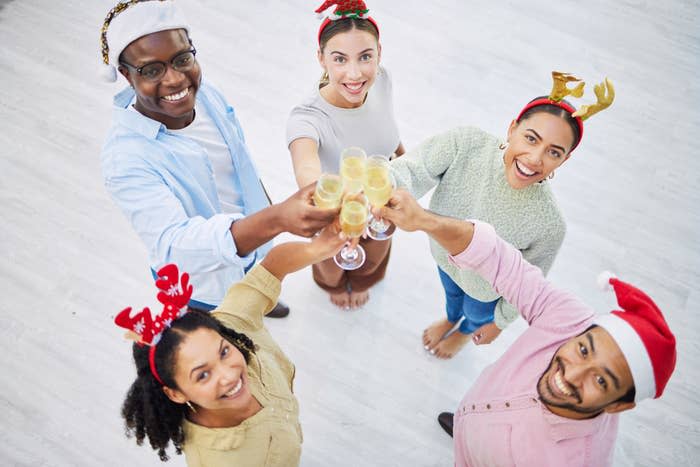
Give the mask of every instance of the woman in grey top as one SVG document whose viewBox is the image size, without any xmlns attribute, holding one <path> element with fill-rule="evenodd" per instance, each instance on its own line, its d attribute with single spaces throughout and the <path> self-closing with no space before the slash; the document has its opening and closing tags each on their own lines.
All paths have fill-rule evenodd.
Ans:
<svg viewBox="0 0 700 467">
<path fill-rule="evenodd" d="M 566 88 L 566 82 L 580 80 L 554 71 L 554 87 L 550 96 L 531 101 L 509 125 L 506 143 L 482 130 L 472 127 L 457 128 L 429 139 L 403 157 L 392 162 L 392 171 L 399 187 L 404 187 L 418 199 L 435 186 L 429 208 L 438 214 L 461 218 L 478 219 L 492 224 L 500 236 L 519 249 L 526 260 L 547 272 L 551 266 L 565 236 L 565 224 L 547 181 L 570 156 L 583 134 L 583 119 L 611 104 L 615 93 L 610 82 L 596 86 L 597 104 L 582 106 L 578 112 L 562 98 L 569 94 L 581 97 L 584 82 L 573 89 Z M 467 343 L 470 335 L 476 344 L 490 343 L 517 315 L 516 310 L 506 302 L 481 278 L 469 271 L 460 270 L 449 262 L 447 252 L 432 240 L 431 248 L 445 292 L 447 316 L 429 326 L 423 333 L 424 348 L 440 358 L 451 358 Z"/>
<path fill-rule="evenodd" d="M 380 64 L 381 48 L 377 23 L 366 15 L 366 8 L 362 2 L 353 2 L 350 15 L 336 9 L 334 20 L 326 19 L 320 27 L 318 38 L 319 43 L 318 58 L 324 73 L 320 82 L 306 99 L 292 110 L 287 125 L 287 142 L 292 157 L 296 180 L 301 188 L 315 181 L 323 173 L 338 173 L 341 150 L 351 146 L 360 146 L 368 154 L 401 155 L 404 151 L 400 142 L 397 125 L 393 113 L 392 89 L 390 75 Z M 313 265 L 313 277 L 316 283 L 330 294 L 331 302 L 344 309 L 361 307 L 369 299 L 368 289 L 384 277 L 389 257 L 391 242 L 362 239 L 361 243 L 367 254 L 365 264 L 357 270 L 346 271 L 338 267 L 332 259 Z M 322 8 L 334 3 L 326 2 Z M 365 13 L 358 16 L 357 11 Z"/>
</svg>

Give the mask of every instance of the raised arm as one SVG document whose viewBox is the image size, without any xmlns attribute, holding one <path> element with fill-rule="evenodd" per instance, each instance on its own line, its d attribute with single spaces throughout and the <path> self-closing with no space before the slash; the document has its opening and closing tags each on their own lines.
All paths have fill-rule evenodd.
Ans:
<svg viewBox="0 0 700 467">
<path fill-rule="evenodd" d="M 407 189 L 415 198 L 420 198 L 439 183 L 442 176 L 448 169 L 463 148 L 460 148 L 456 137 L 456 129 L 451 131 L 432 137 L 420 144 L 416 149 L 409 151 L 402 155 L 398 151 L 403 149 L 402 144 L 397 148 L 397 155 L 402 157 L 395 158 L 391 163 L 391 169 L 398 187 Z"/>
<path fill-rule="evenodd" d="M 245 322 L 254 329 L 258 329 L 263 326 L 262 317 L 273 308 L 279 296 L 282 281 L 286 275 L 332 256 L 340 250 L 345 243 L 347 239 L 339 230 L 336 224 L 331 224 L 310 242 L 288 242 L 275 246 L 258 265 L 253 268 L 242 280 L 230 287 L 221 305 L 217 308 L 216 312 L 226 314 Z"/>
<path fill-rule="evenodd" d="M 321 162 L 318 153 L 318 145 L 316 141 L 311 138 L 298 138 L 290 143 L 289 148 L 291 156 L 296 180 L 299 187 L 304 187 L 318 180 L 321 174 Z"/>
<path fill-rule="evenodd" d="M 571 295 L 557 290 L 545 279 L 541 270 L 524 260 L 520 251 L 500 238 L 490 224 L 448 218 L 424 210 L 405 190 L 397 190 L 387 206 L 375 212 L 394 223 L 400 228 L 409 231 L 420 230 L 426 232 L 445 248 L 451 255 L 450 260 L 459 267 L 472 269 L 488 281 L 497 292 L 516 307 L 522 316 L 531 325 L 543 315 L 547 314 L 547 319 L 543 321 L 542 326 L 559 326 L 578 323 L 592 316 L 592 312 Z"/>
<path fill-rule="evenodd" d="M 312 198 L 315 187 L 315 182 L 298 191 L 281 203 L 272 205 L 267 208 L 248 216 L 233 223 L 230 229 L 237 246 L 239 252 L 251 252 L 273 238 L 280 233 L 287 232 L 306 237 L 310 237 L 331 223 L 339 212 L 339 208 L 329 209 L 322 209 L 313 205 Z"/>
</svg>

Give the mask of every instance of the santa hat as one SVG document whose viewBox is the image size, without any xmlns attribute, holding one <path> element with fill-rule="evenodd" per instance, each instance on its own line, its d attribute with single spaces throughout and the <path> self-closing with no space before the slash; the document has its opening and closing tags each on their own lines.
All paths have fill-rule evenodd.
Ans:
<svg viewBox="0 0 700 467">
<path fill-rule="evenodd" d="M 319 44 L 323 30 L 333 21 L 349 18 L 365 19 L 371 22 L 379 35 L 379 29 L 375 20 L 368 15 L 369 10 L 363 0 L 327 0 L 319 7 L 315 11 L 320 19 L 324 19 L 318 31 L 318 40 Z M 337 6 L 331 14 L 327 12 L 333 6 Z"/>
<path fill-rule="evenodd" d="M 632 373 L 636 391 L 635 402 L 648 398 L 656 398 L 660 397 L 674 369 L 676 361 L 676 341 L 660 310 L 650 297 L 637 288 L 618 279 L 609 272 L 603 272 L 598 279 L 599 286 L 605 289 L 614 288 L 618 304 L 622 309 L 596 317 L 594 324 L 603 327 L 615 340 L 625 357 Z"/>
<path fill-rule="evenodd" d="M 174 29 L 185 29 L 189 34 L 189 28 L 184 17 L 172 0 L 144 0 L 140 1 L 124 1 L 119 3 L 107 15 L 101 30 L 101 46 L 103 65 L 101 76 L 105 81 L 114 82 L 117 78 L 116 68 L 120 54 L 129 44 L 143 36 L 157 32 Z"/>
</svg>

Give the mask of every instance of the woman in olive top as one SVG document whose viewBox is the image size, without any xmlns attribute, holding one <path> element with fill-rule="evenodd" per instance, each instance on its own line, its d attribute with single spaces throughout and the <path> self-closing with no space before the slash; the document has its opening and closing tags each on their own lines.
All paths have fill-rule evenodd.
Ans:
<svg viewBox="0 0 700 467">
<path fill-rule="evenodd" d="M 189 466 L 297 466 L 300 458 L 302 435 L 298 419 L 298 404 L 293 392 L 294 367 L 263 325 L 263 316 L 275 306 L 280 290 L 280 282 L 285 275 L 333 255 L 344 245 L 346 238 L 330 226 L 309 243 L 293 242 L 278 245 L 240 281 L 230 288 L 220 306 L 211 313 L 186 308 L 192 287 L 186 274 L 179 278 L 176 266 L 169 265 L 161 269 L 156 284 L 161 290 L 158 298 L 165 306 L 162 314 L 152 319 L 148 308 L 131 317 L 131 308 L 124 309 L 115 319 L 117 324 L 135 333 L 138 343 L 133 345 L 133 355 L 138 375 L 126 397 L 122 409 L 128 436 L 135 436 L 138 445 L 147 439 L 162 460 L 168 460 L 166 449 L 171 441 L 177 454 L 184 452 Z"/>
</svg>

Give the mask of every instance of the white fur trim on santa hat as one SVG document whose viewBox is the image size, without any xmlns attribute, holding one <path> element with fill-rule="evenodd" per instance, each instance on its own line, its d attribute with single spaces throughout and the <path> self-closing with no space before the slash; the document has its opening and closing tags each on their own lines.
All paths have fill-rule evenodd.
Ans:
<svg viewBox="0 0 700 467">
<path fill-rule="evenodd" d="M 173 1 L 167 0 L 165 1 L 156 1 L 140 2 L 130 6 L 115 17 L 108 26 L 107 35 L 107 44 L 109 48 L 109 65 L 116 67 L 119 55 L 130 43 L 143 36 L 157 32 L 174 29 L 184 29 L 189 32 L 189 28 L 184 17 Z M 114 76 L 116 77 L 116 68 Z"/>
<path fill-rule="evenodd" d="M 656 386 L 652 364 L 645 346 L 642 340 L 636 331 L 626 320 L 612 313 L 596 316 L 593 323 L 603 328 L 612 336 L 624 355 L 631 371 L 635 386 L 635 403 L 647 398 L 653 398 L 656 393 Z"/>
<path fill-rule="evenodd" d="M 610 279 L 618 277 L 609 271 L 603 271 L 598 275 L 597 280 L 597 285 L 601 290 L 606 291 L 612 290 L 612 287 L 610 283 Z"/>
</svg>

